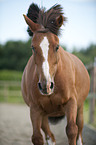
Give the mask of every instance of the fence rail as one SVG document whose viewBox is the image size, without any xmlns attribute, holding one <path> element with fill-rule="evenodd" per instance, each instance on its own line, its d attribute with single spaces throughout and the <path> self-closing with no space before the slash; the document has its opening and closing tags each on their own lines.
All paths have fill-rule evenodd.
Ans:
<svg viewBox="0 0 96 145">
<path fill-rule="evenodd" d="M 88 97 L 90 98 L 90 105 L 89 118 L 89 122 L 92 123 L 94 122 L 95 111 L 95 107 L 96 95 L 96 56 L 94 59 L 94 63 L 91 64 L 86 67 L 88 71 L 89 71 L 91 76 L 90 89 L 90 93 Z"/>
<path fill-rule="evenodd" d="M 87 98 L 90 99 L 91 98 L 95 98 L 96 100 L 96 93 L 89 93 Z"/>
<path fill-rule="evenodd" d="M 21 82 L 19 81 L 1 81 L 0 79 L 0 86 L 7 86 L 5 87 L 14 86 L 19 86 L 20 87 L 21 86 Z"/>
<path fill-rule="evenodd" d="M 3 102 L 16 103 L 22 103 L 23 101 L 21 90 L 21 82 L 19 81 L 0 81 L 0 99 L 1 103 L 3 100 Z"/>
</svg>

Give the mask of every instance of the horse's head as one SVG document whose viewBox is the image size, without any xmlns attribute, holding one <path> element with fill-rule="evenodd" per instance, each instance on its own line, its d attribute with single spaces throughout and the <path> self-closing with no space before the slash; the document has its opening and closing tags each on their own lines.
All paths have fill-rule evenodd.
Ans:
<svg viewBox="0 0 96 145">
<path fill-rule="evenodd" d="M 59 55 L 58 51 L 59 47 L 59 40 L 57 36 L 54 33 L 50 32 L 50 29 L 45 29 L 43 25 L 41 25 L 38 23 L 34 23 L 31 19 L 24 15 L 24 17 L 26 21 L 29 26 L 30 30 L 33 32 L 32 45 L 31 43 L 34 59 L 34 60 L 36 67 L 36 71 L 39 79 L 38 83 L 38 87 L 41 93 L 41 94 L 46 95 L 44 94 L 48 95 L 52 94 L 54 90 L 54 77 L 56 73 L 57 69 L 57 67 L 59 60 Z M 49 22 L 52 23 L 51 27 L 55 26 L 56 24 L 56 28 L 54 27 L 56 30 L 54 32 L 58 29 L 60 28 L 60 27 L 63 23 L 64 17 L 62 15 L 58 15 L 53 21 Z M 56 23 L 53 25 L 54 21 Z"/>
<path fill-rule="evenodd" d="M 57 36 L 49 32 L 47 33 L 34 33 L 32 41 L 32 46 L 34 57 L 35 62 L 38 76 L 39 78 L 38 86 L 41 93 L 44 94 L 49 94 L 53 93 L 54 87 L 54 77 L 57 69 L 58 59 L 58 53 L 59 45 L 59 41 Z"/>
</svg>

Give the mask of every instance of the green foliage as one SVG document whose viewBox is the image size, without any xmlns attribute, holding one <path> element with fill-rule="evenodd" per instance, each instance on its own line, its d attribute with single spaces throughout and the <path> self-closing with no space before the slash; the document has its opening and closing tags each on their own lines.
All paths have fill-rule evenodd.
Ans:
<svg viewBox="0 0 96 145">
<path fill-rule="evenodd" d="M 12 70 L 0 70 L 0 80 L 13 81 L 21 81 L 22 76 L 22 72 L 20 72 Z"/>
<path fill-rule="evenodd" d="M 82 62 L 86 65 L 86 64 L 90 64 L 90 63 L 94 62 L 94 58 L 96 57 L 96 45 L 92 44 L 86 49 L 82 49 L 79 51 L 78 52 L 75 48 L 72 53 L 78 57 L 80 59 L 81 59 Z"/>
<path fill-rule="evenodd" d="M 9 41 L 4 45 L 0 45 L 0 69 L 4 69 L 19 70 L 23 70 L 29 58 L 32 54 L 30 46 L 31 46 L 31 40 L 30 40 L 26 42 L 18 41 Z"/>
</svg>

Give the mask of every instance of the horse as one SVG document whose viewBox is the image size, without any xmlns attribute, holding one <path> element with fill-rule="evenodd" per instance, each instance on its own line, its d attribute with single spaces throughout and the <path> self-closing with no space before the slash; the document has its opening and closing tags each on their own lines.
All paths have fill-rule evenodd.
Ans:
<svg viewBox="0 0 96 145">
<path fill-rule="evenodd" d="M 34 145 L 44 145 L 44 140 L 41 132 L 41 128 L 45 134 L 45 138 L 48 145 L 56 145 L 56 141 L 54 136 L 50 129 L 49 121 L 53 118 L 55 122 L 56 121 L 66 115 L 67 120 L 66 131 L 67 136 L 69 145 L 83 145 L 82 133 L 83 125 L 83 108 L 84 102 L 88 94 L 90 86 L 90 81 L 88 73 L 85 67 L 79 58 L 72 54 L 64 50 L 59 44 L 59 40 L 58 36 L 60 32 L 62 24 L 66 21 L 66 17 L 64 17 L 62 12 L 63 8 L 57 4 L 53 6 L 48 10 L 40 9 L 36 4 L 32 3 L 29 8 L 27 15 L 23 15 L 28 26 L 27 30 L 30 36 L 32 36 L 32 42 L 31 46 L 32 50 L 32 55 L 29 60 L 24 70 L 22 78 L 21 87 L 22 93 L 25 103 L 29 106 L 30 110 L 30 116 L 33 128 L 32 141 Z"/>
</svg>

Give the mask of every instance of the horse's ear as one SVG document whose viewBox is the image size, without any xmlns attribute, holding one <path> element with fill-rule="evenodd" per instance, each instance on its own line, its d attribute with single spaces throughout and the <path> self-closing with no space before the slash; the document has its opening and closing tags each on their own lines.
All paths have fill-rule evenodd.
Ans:
<svg viewBox="0 0 96 145">
<path fill-rule="evenodd" d="M 32 32 L 34 32 L 38 30 L 39 28 L 40 30 L 40 25 L 36 23 L 35 23 L 25 15 L 23 14 L 24 17 L 26 22 L 29 26 Z"/>
<path fill-rule="evenodd" d="M 61 27 L 63 23 L 64 19 L 65 18 L 61 15 L 56 18 L 56 23 L 58 27 Z"/>
</svg>

